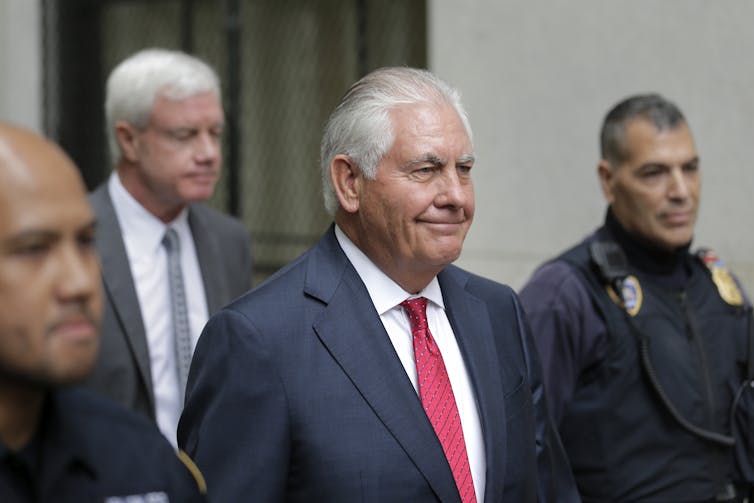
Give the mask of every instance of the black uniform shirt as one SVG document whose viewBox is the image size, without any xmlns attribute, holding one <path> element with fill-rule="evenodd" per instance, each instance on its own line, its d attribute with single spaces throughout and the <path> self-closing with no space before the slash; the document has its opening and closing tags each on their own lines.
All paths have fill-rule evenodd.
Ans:
<svg viewBox="0 0 754 503">
<path fill-rule="evenodd" d="M 607 327 L 598 312 L 579 273 L 569 264 L 561 259 L 546 264 L 537 270 L 521 291 L 520 296 L 540 353 L 549 408 L 556 425 L 560 424 L 566 404 L 571 401 L 576 390 L 578 377 L 581 373 L 603 361 L 606 356 L 608 340 Z M 692 273 L 688 262 L 695 259 L 689 254 L 687 245 L 673 252 L 663 251 L 637 239 L 622 228 L 609 209 L 605 218 L 604 226 L 623 250 L 630 265 L 651 276 L 658 285 L 671 290 L 681 290 L 688 282 Z"/>
<path fill-rule="evenodd" d="M 138 415 L 88 392 L 77 390 L 51 392 L 46 399 L 38 433 L 29 445 L 14 453 L 0 443 L 0 499 L 3 503 L 50 502 L 162 503 L 171 502 L 203 502 L 204 498 L 199 491 L 197 483 L 189 470 L 176 455 L 172 447 L 152 423 Z"/>
</svg>

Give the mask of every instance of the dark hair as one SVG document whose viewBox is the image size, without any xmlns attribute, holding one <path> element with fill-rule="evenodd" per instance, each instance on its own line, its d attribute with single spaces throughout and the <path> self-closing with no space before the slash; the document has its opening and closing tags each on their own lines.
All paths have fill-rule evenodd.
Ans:
<svg viewBox="0 0 754 503">
<path fill-rule="evenodd" d="M 609 111 L 604 119 L 600 135 L 600 145 L 602 159 L 606 160 L 613 166 L 625 161 L 629 156 L 626 143 L 626 130 L 629 122 L 638 118 L 648 121 L 656 127 L 658 131 L 673 129 L 686 122 L 682 113 L 676 105 L 658 94 L 632 95 L 617 104 Z"/>
</svg>

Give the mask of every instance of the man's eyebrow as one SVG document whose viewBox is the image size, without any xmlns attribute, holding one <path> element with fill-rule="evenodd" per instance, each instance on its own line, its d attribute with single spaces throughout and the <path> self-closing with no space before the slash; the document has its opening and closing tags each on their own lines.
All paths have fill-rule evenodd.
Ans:
<svg viewBox="0 0 754 503">
<path fill-rule="evenodd" d="M 35 228 L 31 228 L 22 230 L 9 237 L 9 240 L 17 241 L 28 239 L 36 239 L 40 238 L 47 239 L 54 239 L 61 235 L 61 231 L 59 230 L 39 227 Z M 95 231 L 97 227 L 97 220 L 93 219 L 76 229 L 76 232 L 86 232 Z"/>
<path fill-rule="evenodd" d="M 404 167 L 410 167 L 418 165 L 427 164 L 431 164 L 438 167 L 443 166 L 447 164 L 447 160 L 444 159 L 434 154 L 430 154 L 428 153 L 408 161 L 404 165 Z"/>
<path fill-rule="evenodd" d="M 650 168 L 659 168 L 670 169 L 673 165 L 668 163 L 659 161 L 648 161 L 640 166 L 639 169 Z M 680 163 L 682 166 L 686 166 L 690 164 L 699 164 L 700 160 L 698 156 L 693 157 Z"/>
<path fill-rule="evenodd" d="M 475 156 L 472 154 L 464 154 L 456 160 L 457 165 L 458 164 L 462 164 L 473 163 L 475 160 Z"/>
<path fill-rule="evenodd" d="M 81 226 L 79 230 L 79 232 L 95 232 L 98 226 L 98 221 L 94 218 L 86 224 Z"/>
<path fill-rule="evenodd" d="M 639 166 L 639 169 L 652 168 L 668 168 L 671 166 L 670 165 L 664 162 L 658 161 L 651 161 L 644 163 Z"/>
<path fill-rule="evenodd" d="M 60 236 L 60 233 L 56 231 L 42 228 L 28 228 L 20 231 L 7 237 L 2 244 L 6 248 L 11 247 L 28 242 L 33 242 L 40 241 L 49 242 L 57 240 Z"/>
</svg>

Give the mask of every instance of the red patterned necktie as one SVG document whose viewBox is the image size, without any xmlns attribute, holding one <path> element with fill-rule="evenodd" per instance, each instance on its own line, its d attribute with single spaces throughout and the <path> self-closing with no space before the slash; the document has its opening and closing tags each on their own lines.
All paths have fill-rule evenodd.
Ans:
<svg viewBox="0 0 754 503">
<path fill-rule="evenodd" d="M 471 474 L 462 427 L 451 384 L 439 348 L 429 330 L 426 314 L 427 298 L 421 297 L 405 300 L 401 304 L 408 316 L 411 328 L 417 373 L 417 378 L 420 398 L 424 409 L 440 441 L 454 477 L 461 498 L 464 503 L 476 503 L 475 491 Z"/>
</svg>

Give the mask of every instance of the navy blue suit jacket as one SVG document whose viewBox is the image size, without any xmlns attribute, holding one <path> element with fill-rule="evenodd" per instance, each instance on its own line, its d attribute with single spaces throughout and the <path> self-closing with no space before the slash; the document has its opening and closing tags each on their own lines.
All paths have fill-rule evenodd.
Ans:
<svg viewBox="0 0 754 503">
<path fill-rule="evenodd" d="M 340 248 L 331 227 L 319 244 L 277 274 L 211 318 L 197 346 L 188 383 L 187 400 L 178 433 L 179 444 L 195 460 L 207 479 L 209 496 L 215 501 L 402 501 L 411 502 L 460 501 L 454 479 L 439 442 L 359 276 Z M 542 393 L 539 364 L 514 293 L 507 287 L 450 266 L 438 275 L 448 315 L 475 389 L 484 439 L 487 470 L 484 502 L 525 502 L 542 501 L 578 501 L 561 445 L 549 422 Z"/>
</svg>

